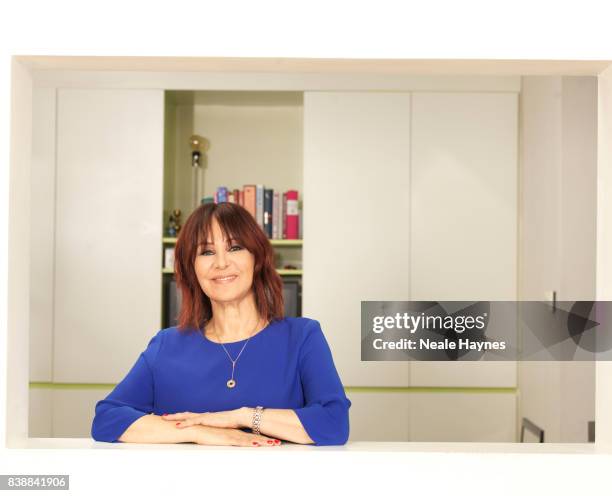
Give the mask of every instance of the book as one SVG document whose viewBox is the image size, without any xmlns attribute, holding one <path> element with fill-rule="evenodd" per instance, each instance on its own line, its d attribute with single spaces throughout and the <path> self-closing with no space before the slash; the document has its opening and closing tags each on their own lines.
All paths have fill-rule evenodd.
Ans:
<svg viewBox="0 0 612 496">
<path fill-rule="evenodd" d="M 279 204 L 280 200 L 278 191 L 274 191 L 273 195 L 273 199 L 272 204 L 273 202 L 272 215 L 272 239 L 279 239 L 279 211 L 280 213 Z"/>
<path fill-rule="evenodd" d="M 228 194 L 227 187 L 221 186 L 217 188 L 217 203 L 223 203 L 228 201 Z"/>
<path fill-rule="evenodd" d="M 254 219 L 256 219 L 256 185 L 244 185 L 244 191 L 243 200 L 245 209 L 250 212 Z"/>
<path fill-rule="evenodd" d="M 272 213 L 273 207 L 272 203 L 273 197 L 273 189 L 264 188 L 263 214 L 263 223 L 264 231 L 269 239 L 273 238 L 272 237 Z"/>
<path fill-rule="evenodd" d="M 303 239 L 303 211 L 301 201 L 297 204 L 299 205 L 298 210 L 298 239 Z"/>
<path fill-rule="evenodd" d="M 283 239 L 283 232 L 285 219 L 284 218 L 284 210 L 283 199 L 282 194 L 279 193 L 279 204 L 278 225 L 278 239 Z"/>
<path fill-rule="evenodd" d="M 298 201 L 298 192 L 295 190 L 290 190 L 286 192 L 286 239 L 298 239 L 299 233 Z"/>
<path fill-rule="evenodd" d="M 217 203 L 227 202 L 236 203 L 243 207 L 250 213 L 269 239 L 303 239 L 303 217 L 302 204 L 297 190 L 276 191 L 272 188 L 267 188 L 262 184 L 245 184 L 242 189 L 230 188 L 223 186 L 217 187 L 212 197 L 203 197 L 202 203 L 212 202 Z"/>
<path fill-rule="evenodd" d="M 264 230 L 264 203 L 263 205 L 264 197 L 263 199 L 264 193 L 264 188 L 262 184 L 256 184 L 256 220 L 260 227 Z"/>
<path fill-rule="evenodd" d="M 282 197 L 281 205 L 282 213 L 281 212 L 282 218 L 282 230 L 281 228 L 282 238 L 280 239 L 286 239 L 287 237 L 286 227 L 287 225 L 286 219 L 287 205 L 287 197 L 286 192 L 283 192 Z"/>
</svg>

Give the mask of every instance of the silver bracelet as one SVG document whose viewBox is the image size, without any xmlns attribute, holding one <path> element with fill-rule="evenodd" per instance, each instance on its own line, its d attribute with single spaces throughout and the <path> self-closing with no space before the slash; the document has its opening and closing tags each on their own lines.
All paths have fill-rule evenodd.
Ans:
<svg viewBox="0 0 612 496">
<path fill-rule="evenodd" d="M 261 417 L 263 412 L 263 408 L 262 406 L 258 406 L 253 410 L 252 431 L 253 433 L 259 435 L 260 433 L 260 429 Z"/>
</svg>

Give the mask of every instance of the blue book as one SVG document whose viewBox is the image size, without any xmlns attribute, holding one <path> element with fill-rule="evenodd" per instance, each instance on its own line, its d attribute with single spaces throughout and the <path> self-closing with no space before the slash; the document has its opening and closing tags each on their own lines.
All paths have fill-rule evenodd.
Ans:
<svg viewBox="0 0 612 496">
<path fill-rule="evenodd" d="M 221 186 L 217 188 L 217 203 L 227 202 L 227 187 Z"/>
</svg>

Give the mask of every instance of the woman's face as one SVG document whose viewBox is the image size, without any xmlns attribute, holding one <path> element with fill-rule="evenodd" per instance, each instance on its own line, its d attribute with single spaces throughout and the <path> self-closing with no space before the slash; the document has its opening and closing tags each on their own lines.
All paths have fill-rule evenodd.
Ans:
<svg viewBox="0 0 612 496">
<path fill-rule="evenodd" d="M 196 276 L 203 291 L 212 301 L 227 302 L 241 299 L 251 290 L 253 278 L 254 264 L 254 258 L 253 254 L 233 240 L 229 243 L 224 237 L 217 220 L 213 218 L 207 244 L 198 248 L 195 263 Z M 232 276 L 228 279 L 222 280 L 224 276 Z"/>
</svg>

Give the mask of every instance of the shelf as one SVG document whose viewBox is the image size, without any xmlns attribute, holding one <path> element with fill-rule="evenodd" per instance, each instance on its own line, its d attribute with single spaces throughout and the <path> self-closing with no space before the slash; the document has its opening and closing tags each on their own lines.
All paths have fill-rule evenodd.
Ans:
<svg viewBox="0 0 612 496">
<path fill-rule="evenodd" d="M 303 239 L 269 239 L 270 243 L 274 246 L 303 246 Z M 178 238 L 175 237 L 162 237 L 162 244 L 175 244 Z"/>
<path fill-rule="evenodd" d="M 277 269 L 277 272 L 282 276 L 302 276 L 304 270 L 300 269 Z M 166 274 L 170 274 L 174 273 L 173 269 L 162 268 L 162 273 Z"/>
<path fill-rule="evenodd" d="M 270 241 L 273 246 L 302 246 L 303 244 L 303 240 L 301 239 L 271 239 Z"/>
<path fill-rule="evenodd" d="M 300 276 L 304 273 L 302 269 L 277 269 L 277 272 L 282 276 Z"/>
</svg>

